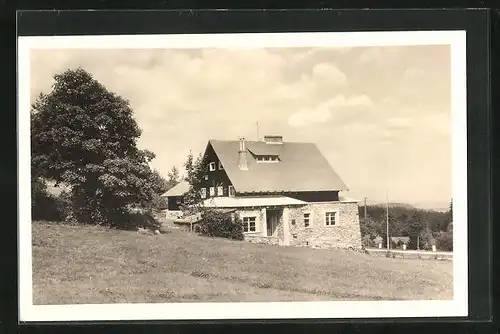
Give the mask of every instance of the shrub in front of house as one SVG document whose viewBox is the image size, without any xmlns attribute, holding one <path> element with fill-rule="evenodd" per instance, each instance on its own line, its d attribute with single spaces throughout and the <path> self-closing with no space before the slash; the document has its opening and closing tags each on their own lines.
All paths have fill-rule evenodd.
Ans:
<svg viewBox="0 0 500 334">
<path fill-rule="evenodd" d="M 452 232 L 448 231 L 442 231 L 440 232 L 439 232 L 436 238 L 436 248 L 442 251 L 453 251 L 453 236 Z"/>
<path fill-rule="evenodd" d="M 241 222 L 236 216 L 233 221 L 231 213 L 222 212 L 214 210 L 206 210 L 201 214 L 201 219 L 196 226 L 196 232 L 202 235 L 213 237 L 221 237 L 230 239 L 235 240 L 243 240 L 243 234 Z"/>
<path fill-rule="evenodd" d="M 364 235 L 362 239 L 362 243 L 363 247 L 368 248 L 376 246 L 373 240 L 370 235 Z"/>
</svg>

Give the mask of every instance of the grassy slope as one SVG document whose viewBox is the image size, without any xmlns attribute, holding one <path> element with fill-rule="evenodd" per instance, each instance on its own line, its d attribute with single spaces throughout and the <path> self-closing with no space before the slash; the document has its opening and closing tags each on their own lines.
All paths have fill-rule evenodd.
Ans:
<svg viewBox="0 0 500 334">
<path fill-rule="evenodd" d="M 262 245 L 203 237 L 177 230 L 161 235 L 140 235 L 134 232 L 110 230 L 97 227 L 76 227 L 33 223 L 33 254 L 34 304 L 155 302 L 204 301 L 281 301 L 435 299 L 452 299 L 452 261 L 433 261 L 381 258 L 350 251 L 326 250 Z"/>
</svg>

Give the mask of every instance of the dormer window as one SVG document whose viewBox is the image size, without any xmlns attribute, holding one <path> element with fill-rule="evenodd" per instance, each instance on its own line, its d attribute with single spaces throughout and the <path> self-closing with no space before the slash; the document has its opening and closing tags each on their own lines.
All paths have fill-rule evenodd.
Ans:
<svg viewBox="0 0 500 334">
<path fill-rule="evenodd" d="M 210 162 L 209 165 L 209 171 L 215 171 L 216 169 L 216 163 L 214 162 Z"/>
<path fill-rule="evenodd" d="M 265 163 L 278 162 L 280 161 L 278 156 L 274 155 L 265 155 L 260 156 L 256 156 L 256 161 L 261 163 L 261 162 Z"/>
</svg>

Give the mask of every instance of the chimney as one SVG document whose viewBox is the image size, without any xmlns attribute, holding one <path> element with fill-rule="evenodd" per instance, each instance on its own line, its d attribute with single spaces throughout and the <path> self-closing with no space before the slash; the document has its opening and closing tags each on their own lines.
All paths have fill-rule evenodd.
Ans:
<svg viewBox="0 0 500 334">
<path fill-rule="evenodd" d="M 283 143 L 283 137 L 279 135 L 267 135 L 263 137 L 266 144 L 275 144 L 282 145 Z"/>
<path fill-rule="evenodd" d="M 240 170 L 248 170 L 247 153 L 247 151 L 245 145 L 245 138 L 240 138 L 239 141 L 240 141 L 240 145 L 238 153 L 238 166 Z"/>
</svg>

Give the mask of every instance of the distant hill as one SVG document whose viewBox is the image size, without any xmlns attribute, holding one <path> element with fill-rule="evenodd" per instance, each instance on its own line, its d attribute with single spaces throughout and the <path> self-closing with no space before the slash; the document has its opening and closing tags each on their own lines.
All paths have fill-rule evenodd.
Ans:
<svg viewBox="0 0 500 334">
<path fill-rule="evenodd" d="M 389 208 L 393 208 L 400 207 L 398 208 L 416 209 L 439 212 L 448 212 L 448 207 L 446 203 L 416 203 L 412 204 L 396 202 L 389 202 Z M 367 202 L 367 206 L 383 207 L 384 208 L 386 207 L 386 203 L 374 202 Z M 363 206 L 363 202 L 360 202 L 360 206 Z"/>
<path fill-rule="evenodd" d="M 397 203 L 395 202 L 391 203 L 391 202 L 388 204 L 389 208 L 393 208 L 398 207 L 402 208 L 415 209 L 415 207 L 409 204 L 403 203 Z M 371 206 L 384 207 L 384 208 L 388 205 L 385 203 L 377 203 L 373 204 L 367 204 L 367 206 Z"/>
</svg>

